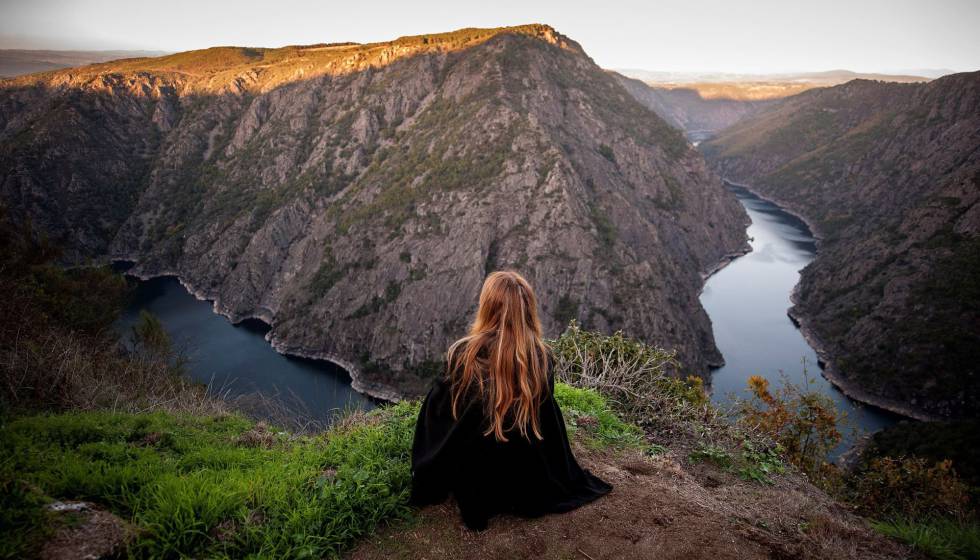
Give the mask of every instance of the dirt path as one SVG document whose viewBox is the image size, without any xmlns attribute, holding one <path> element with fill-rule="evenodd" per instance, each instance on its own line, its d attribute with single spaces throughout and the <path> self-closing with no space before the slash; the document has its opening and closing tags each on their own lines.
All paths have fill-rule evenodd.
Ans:
<svg viewBox="0 0 980 560">
<path fill-rule="evenodd" d="M 489 529 L 479 534 L 467 530 L 461 523 L 454 503 L 450 502 L 422 510 L 416 520 L 407 525 L 387 528 L 348 554 L 351 559 L 532 558 L 596 560 L 621 558 L 741 560 L 758 559 L 884 559 L 916 557 L 907 549 L 875 533 L 860 518 L 855 517 L 796 475 L 781 475 L 773 486 L 750 483 L 710 465 L 695 465 L 671 455 L 649 458 L 633 452 L 616 454 L 575 449 L 581 463 L 615 486 L 613 493 L 574 512 L 531 520 L 506 517 L 492 519 Z"/>
</svg>

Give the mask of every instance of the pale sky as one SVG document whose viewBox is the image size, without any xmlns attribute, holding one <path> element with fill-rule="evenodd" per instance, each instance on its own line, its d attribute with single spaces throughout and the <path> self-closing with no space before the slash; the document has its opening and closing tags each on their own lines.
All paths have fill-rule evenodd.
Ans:
<svg viewBox="0 0 980 560">
<path fill-rule="evenodd" d="M 0 48 L 107 49 L 141 49 L 177 51 L 220 45 L 275 47 L 284 45 L 347 41 L 368 42 L 388 40 L 401 36 L 453 30 L 464 27 L 491 27 L 535 22 L 546 23 L 575 40 L 603 67 L 674 71 L 708 71 L 754 73 L 842 69 L 891 72 L 924 68 L 947 68 L 959 71 L 980 69 L 980 0 L 813 0 L 805 3 L 788 0 L 648 0 L 644 1 L 602 0 L 592 2 L 513 0 L 343 0 L 171 0 L 147 2 L 139 0 L 0 0 Z"/>
</svg>

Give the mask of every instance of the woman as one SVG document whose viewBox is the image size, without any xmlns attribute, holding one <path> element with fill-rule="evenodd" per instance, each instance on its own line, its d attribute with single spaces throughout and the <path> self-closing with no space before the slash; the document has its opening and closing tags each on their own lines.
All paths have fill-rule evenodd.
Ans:
<svg viewBox="0 0 980 560">
<path fill-rule="evenodd" d="M 502 512 L 528 517 L 571 510 L 610 492 L 611 486 L 581 468 L 572 456 L 562 415 L 553 395 L 554 381 L 550 352 L 543 340 L 535 296 L 528 282 L 516 272 L 494 272 L 485 279 L 476 316 L 468 335 L 450 346 L 447 356 L 447 376 L 437 380 L 422 405 L 416 427 L 412 457 L 412 504 L 423 505 L 441 502 L 451 493 L 458 503 L 464 523 L 473 530 L 485 530 L 489 517 Z"/>
</svg>

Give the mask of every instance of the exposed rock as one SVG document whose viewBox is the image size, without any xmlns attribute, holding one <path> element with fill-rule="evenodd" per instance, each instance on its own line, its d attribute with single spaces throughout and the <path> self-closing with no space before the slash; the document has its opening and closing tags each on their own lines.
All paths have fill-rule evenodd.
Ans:
<svg viewBox="0 0 980 560">
<path fill-rule="evenodd" d="M 387 399 L 421 392 L 449 343 L 464 333 L 485 273 L 511 267 L 527 275 L 541 296 L 546 333 L 555 337 L 570 318 L 604 332 L 618 329 L 643 340 L 677 350 L 688 371 L 700 374 L 721 361 L 698 296 L 702 274 L 745 245 L 745 213 L 682 136 L 636 101 L 573 42 L 545 25 L 402 38 L 389 43 L 254 49 L 224 48 L 101 65 L 2 82 L 0 94 L 0 193 L 13 213 L 68 243 L 72 260 L 124 258 L 138 262 L 133 272 L 144 277 L 175 272 L 196 295 L 215 300 L 215 309 L 236 321 L 255 316 L 273 325 L 267 337 L 280 352 L 335 361 L 351 371 L 355 388 Z"/>
</svg>

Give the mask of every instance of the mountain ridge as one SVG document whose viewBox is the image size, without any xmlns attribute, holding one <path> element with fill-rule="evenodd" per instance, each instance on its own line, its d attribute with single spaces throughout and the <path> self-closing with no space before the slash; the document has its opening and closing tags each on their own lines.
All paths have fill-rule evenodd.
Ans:
<svg viewBox="0 0 980 560">
<path fill-rule="evenodd" d="M 571 318 L 606 332 L 617 329 L 679 351 L 687 372 L 702 373 L 720 360 L 706 315 L 697 301 L 701 274 L 745 246 L 745 214 L 680 134 L 639 104 L 573 43 L 547 26 L 527 26 L 528 33 L 475 30 L 409 41 L 423 52 L 402 56 L 390 46 L 342 47 L 314 61 L 257 67 L 238 65 L 243 53 L 234 50 L 231 62 L 200 61 L 200 52 L 174 59 L 158 74 L 140 60 L 0 82 L 0 193 L 16 215 L 69 242 L 74 260 L 120 258 L 134 261 L 137 276 L 173 274 L 234 321 L 254 316 L 271 324 L 267 338 L 282 353 L 330 359 L 347 365 L 360 390 L 389 398 L 420 393 L 450 341 L 463 334 L 484 274 L 498 268 L 517 268 L 531 278 L 543 303 L 545 328 L 553 335 Z M 203 64 L 211 73 L 177 74 L 174 64 Z"/>
</svg>

